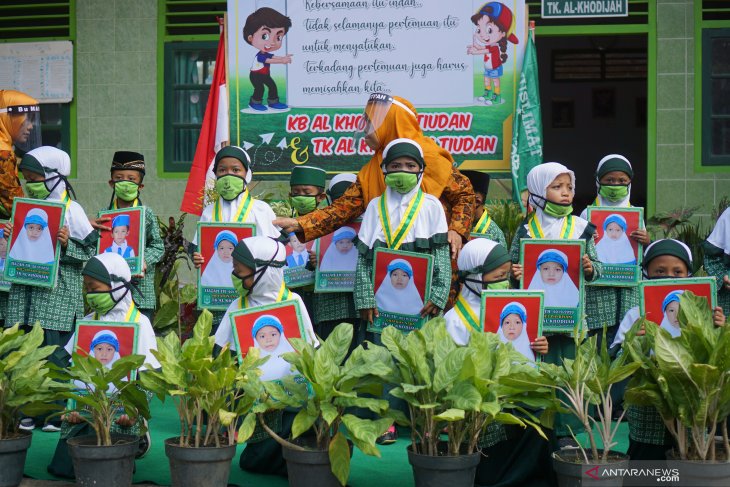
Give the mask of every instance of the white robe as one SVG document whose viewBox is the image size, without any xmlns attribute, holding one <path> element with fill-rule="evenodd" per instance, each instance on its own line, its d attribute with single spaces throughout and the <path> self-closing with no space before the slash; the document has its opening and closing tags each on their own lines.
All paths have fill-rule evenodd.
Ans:
<svg viewBox="0 0 730 487">
<path fill-rule="evenodd" d="M 578 306 L 579 302 L 579 291 L 575 284 L 569 276 L 567 272 L 563 272 L 561 279 L 557 284 L 548 284 L 543 281 L 539 269 L 535 273 L 527 289 L 532 290 L 543 290 L 545 298 L 544 307 L 569 307 L 574 308 Z"/>
<path fill-rule="evenodd" d="M 503 328 L 501 323 L 497 334 L 503 343 L 511 343 L 515 350 L 519 352 L 529 360 L 533 362 L 535 361 L 535 354 L 531 347 L 530 338 L 527 331 L 527 320 L 522 325 L 522 333 L 514 340 L 510 340 L 504 335 Z"/>
<path fill-rule="evenodd" d="M 218 255 L 217 249 L 215 250 L 210 260 L 207 264 L 201 276 L 201 286 L 214 287 L 224 287 L 233 288 L 232 276 L 233 268 L 233 260 L 232 256 L 230 262 L 224 262 Z"/>
<path fill-rule="evenodd" d="M 392 285 L 390 272 L 386 274 L 380 286 L 375 293 L 375 298 L 378 309 L 383 311 L 408 315 L 418 315 L 423 308 L 424 302 L 414 282 L 415 275 L 409 278 L 407 285 L 404 289 L 397 289 Z"/>
<path fill-rule="evenodd" d="M 35 241 L 31 241 L 28 236 L 25 222 L 22 226 L 17 237 L 13 239 L 12 246 L 9 253 L 9 257 L 17 261 L 33 262 L 46 264 L 53 263 L 55 256 L 55 251 L 49 230 L 47 213 L 42 208 L 33 208 L 26 214 L 26 219 L 31 216 L 37 216 L 45 221 L 45 227 L 42 229 L 41 234 Z"/>
<path fill-rule="evenodd" d="M 358 250 L 354 244 L 345 254 L 337 249 L 336 244 L 333 240 L 322 258 L 319 268 L 322 271 L 344 271 L 353 272 L 356 270 Z M 334 236 L 338 235 L 338 233 L 344 233 L 349 232 L 353 234 L 353 239 L 357 234 L 353 228 L 345 226 L 335 231 Z"/>
<path fill-rule="evenodd" d="M 600 262 L 608 264 L 636 264 L 636 258 L 632 245 L 625 231 L 621 235 L 617 240 L 610 239 L 604 229 L 602 238 L 596 245 L 596 249 Z"/>
<path fill-rule="evenodd" d="M 252 223 L 256 225 L 256 236 L 265 236 L 274 238 L 278 238 L 281 234 L 280 230 L 271 223 L 277 216 L 266 202 L 253 198 L 252 207 L 247 219 L 243 223 Z M 227 201 L 221 198 L 219 200 L 222 218 L 224 223 L 234 222 L 234 218 L 244 197 L 244 192 L 232 201 Z M 200 222 L 210 222 L 214 221 L 214 203 L 205 207 L 201 216 Z M 197 231 L 193 238 L 192 244 L 197 244 Z"/>
<path fill-rule="evenodd" d="M 266 363 L 261 366 L 262 375 L 260 380 L 265 381 L 280 379 L 293 373 L 291 364 L 281 357 L 284 353 L 295 351 L 287 339 L 284 333 L 281 333 L 279 342 L 275 350 L 271 351 L 265 351 L 254 337 L 254 344 L 260 351 L 260 357 L 270 357 Z"/>
</svg>

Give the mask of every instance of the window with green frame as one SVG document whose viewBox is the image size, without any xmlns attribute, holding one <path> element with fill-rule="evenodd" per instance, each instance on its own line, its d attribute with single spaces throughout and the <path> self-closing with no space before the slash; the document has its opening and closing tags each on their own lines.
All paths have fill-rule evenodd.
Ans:
<svg viewBox="0 0 730 487">
<path fill-rule="evenodd" d="M 75 39 L 75 0 L 4 0 L 0 6 L 0 29 L 3 33 L 0 42 L 36 42 Z M 72 113 L 72 103 L 43 103 L 41 107 L 41 132 L 43 144 L 60 148 L 72 155 L 72 160 L 75 160 L 71 138 Z"/>
<path fill-rule="evenodd" d="M 214 0 L 157 0 L 162 18 L 160 24 L 159 46 L 162 62 L 162 70 L 159 75 L 162 104 L 162 125 L 157 128 L 163 142 L 158 150 L 158 174 L 162 176 L 183 176 L 189 173 L 201 127 L 214 71 L 219 35 L 218 17 L 223 17 L 227 7 L 226 1 Z"/>
</svg>

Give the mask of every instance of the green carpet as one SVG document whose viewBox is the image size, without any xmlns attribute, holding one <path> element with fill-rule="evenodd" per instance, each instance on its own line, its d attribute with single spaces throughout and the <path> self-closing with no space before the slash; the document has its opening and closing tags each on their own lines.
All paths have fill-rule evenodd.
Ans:
<svg viewBox="0 0 730 487">
<path fill-rule="evenodd" d="M 401 437 L 396 444 L 379 447 L 382 454 L 381 458 L 367 456 L 355 449 L 353 458 L 349 484 L 353 487 L 373 485 L 376 481 L 379 487 L 407 487 L 413 485 L 412 471 L 407 459 L 406 448 L 409 438 Z M 170 401 L 164 404 L 155 399 L 151 405 L 153 417 L 150 421 L 152 441 L 152 449 L 143 459 L 137 460 L 134 481 L 138 483 L 146 482 L 166 485 L 170 484 L 169 464 L 164 452 L 163 440 L 178 435 L 178 420 L 174 407 Z M 53 480 L 57 478 L 47 473 L 46 468 L 52 457 L 59 438 L 59 433 L 46 433 L 37 428 L 33 434 L 32 444 L 27 457 L 25 468 L 25 475 L 32 478 Z M 241 486 L 287 486 L 288 482 L 285 478 L 251 474 L 245 472 L 238 467 L 238 454 L 233 458 L 229 483 Z M 620 427 L 617 440 L 620 444 L 614 449 L 625 452 L 628 446 L 628 429 L 625 421 Z M 239 455 L 245 445 L 240 445 L 238 451 Z"/>
</svg>

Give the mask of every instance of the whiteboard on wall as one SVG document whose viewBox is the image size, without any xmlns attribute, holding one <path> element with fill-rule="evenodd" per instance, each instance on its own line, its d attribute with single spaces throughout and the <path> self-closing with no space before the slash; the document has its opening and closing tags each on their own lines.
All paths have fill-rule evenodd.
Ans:
<svg viewBox="0 0 730 487">
<path fill-rule="evenodd" d="M 28 94 L 42 103 L 69 103 L 73 98 L 73 47 L 71 41 L 51 41 L 45 42 L 0 43 L 0 89 L 12 89 Z"/>
</svg>

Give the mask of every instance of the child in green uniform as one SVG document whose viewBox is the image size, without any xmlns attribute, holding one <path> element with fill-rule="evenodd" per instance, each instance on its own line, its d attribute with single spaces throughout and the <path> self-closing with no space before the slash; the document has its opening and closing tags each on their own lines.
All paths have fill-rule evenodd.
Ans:
<svg viewBox="0 0 730 487">
<path fill-rule="evenodd" d="M 627 453 L 632 460 L 664 460 L 666 451 L 673 447 L 672 439 L 656 409 L 650 406 L 629 406 L 626 416 L 629 424 L 629 448 Z M 692 254 L 688 246 L 682 242 L 672 239 L 662 239 L 654 242 L 645 249 L 642 264 L 645 279 L 657 279 L 668 278 L 677 279 L 690 277 L 692 266 Z M 621 322 L 615 338 L 611 346 L 614 351 L 622 345 L 626 334 L 640 317 L 638 305 L 628 311 Z M 720 306 L 713 309 L 713 320 L 716 326 L 722 326 L 725 322 L 725 316 Z M 636 335 L 643 335 L 645 331 L 641 330 Z"/>
<path fill-rule="evenodd" d="M 58 232 L 57 237 L 61 246 L 57 285 L 53 289 L 17 284 L 11 286 L 8 297 L 6 324 L 19 323 L 24 326 L 31 326 L 38 321 L 44 330 L 44 345 L 65 345 L 72 333 L 76 318 L 84 315 L 81 272 L 85 262 L 94 255 L 98 235 L 91 226 L 84 210 L 68 193 L 72 191 L 66 179 L 71 170 L 71 162 L 68 154 L 54 147 L 43 146 L 26 153 L 19 166 L 26 182 L 26 192 L 30 198 L 65 203 L 66 209 L 64 225 Z M 67 366 L 68 356 L 62 349 L 50 357 L 52 362 L 61 367 Z M 34 423 L 26 421 L 25 426 L 32 429 Z M 8 224 L 5 229 L 7 234 L 11 231 L 12 225 Z"/>
<path fill-rule="evenodd" d="M 164 244 L 160 235 L 157 218 L 149 206 L 142 205 L 138 192 L 144 187 L 145 166 L 144 155 L 135 152 L 117 151 L 114 155 L 111 167 L 111 175 L 108 184 L 114 190 L 109 205 L 103 210 L 112 210 L 143 206 L 144 214 L 145 244 L 143 270 L 140 275 L 133 276 L 133 282 L 137 288 L 133 290 L 134 299 L 142 313 L 151 320 L 156 306 L 156 295 L 154 286 L 155 278 L 155 266 L 160 260 L 164 252 Z M 97 228 L 108 231 L 109 226 L 101 226 L 110 219 L 106 217 L 96 219 Z"/>
<path fill-rule="evenodd" d="M 534 167 L 527 176 L 527 185 L 529 193 L 528 204 L 534 212 L 527 217 L 525 224 L 520 226 L 512 243 L 511 252 L 512 264 L 512 275 L 516 288 L 524 270 L 520 264 L 521 239 L 529 238 L 556 239 L 582 239 L 586 241 L 586 252 L 582 259 L 582 270 L 587 281 L 593 281 L 599 277 L 602 269 L 598 259 L 593 238 L 596 227 L 583 219 L 572 215 L 572 204 L 575 192 L 575 177 L 573 171 L 559 163 L 549 162 Z M 570 333 L 547 335 L 550 351 L 544 358 L 548 362 L 560 364 L 564 358 L 572 359 L 575 355 L 575 343 Z M 568 446 L 573 443 L 568 426 L 575 432 L 580 426 L 575 418 L 566 414 L 558 414 L 555 419 L 554 431 L 559 447 Z"/>
<path fill-rule="evenodd" d="M 609 344 L 613 341 L 619 322 L 629 309 L 638 304 L 637 287 L 601 286 L 586 286 L 585 294 L 586 306 L 586 322 L 591 334 L 599 333 L 599 347 L 602 336 L 602 328 L 607 325 L 607 339 Z M 630 201 L 631 181 L 633 177 L 633 170 L 631 164 L 625 157 L 618 154 L 610 154 L 600 160 L 596 172 L 596 184 L 598 193 L 592 205 L 604 207 L 630 207 Z M 629 237 L 645 246 L 651 242 L 648 232 L 644 229 L 632 231 Z M 587 218 L 587 208 L 581 214 L 581 218 Z"/>
<path fill-rule="evenodd" d="M 730 316 L 730 208 L 727 208 L 718 219 L 712 232 L 703 244 L 704 252 L 704 268 L 708 275 L 715 277 L 717 281 L 717 294 L 718 304 L 722 307 L 725 314 Z"/>
<path fill-rule="evenodd" d="M 4 228 L 0 228 L 0 282 L 3 281 L 2 274 L 7 256 L 8 248 L 8 241 L 5 233 Z M 8 296 L 8 292 L 0 290 L 0 328 L 5 326 L 5 318 Z"/>
<path fill-rule="evenodd" d="M 506 239 L 503 232 L 490 217 L 485 206 L 490 180 L 489 174 L 478 171 L 470 170 L 463 170 L 460 172 L 469 179 L 473 187 L 475 195 L 475 209 L 472 232 L 472 236 L 477 236 L 489 239 L 507 247 Z"/>
</svg>

